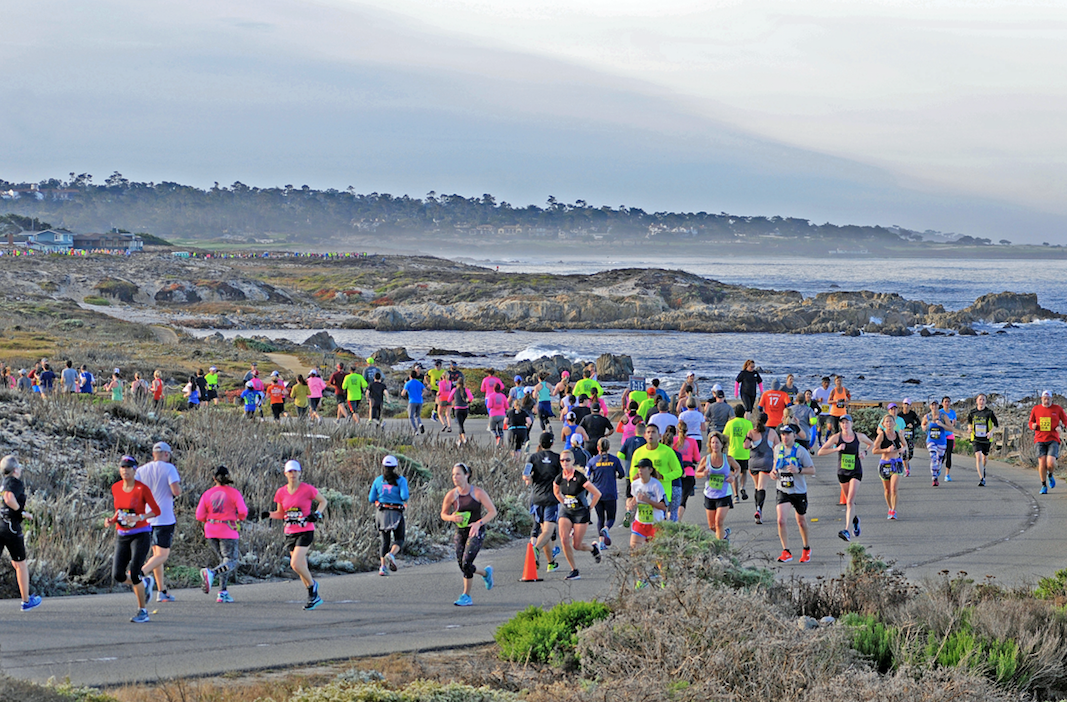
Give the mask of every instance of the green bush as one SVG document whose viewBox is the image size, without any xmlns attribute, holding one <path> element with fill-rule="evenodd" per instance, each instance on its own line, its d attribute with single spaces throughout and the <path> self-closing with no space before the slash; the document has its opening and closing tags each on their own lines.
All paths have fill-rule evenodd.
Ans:
<svg viewBox="0 0 1067 702">
<path fill-rule="evenodd" d="M 577 632 L 607 617 L 611 611 L 601 602 L 580 602 L 562 603 L 547 611 L 532 605 L 499 627 L 495 634 L 501 657 L 510 661 L 549 663 L 563 667 L 571 667 L 576 661 Z"/>
<path fill-rule="evenodd" d="M 1067 596 L 1067 569 L 1058 571 L 1051 577 L 1041 578 L 1036 589 L 1034 591 L 1034 596 L 1039 599 L 1055 599 Z"/>
<path fill-rule="evenodd" d="M 775 583 L 774 573 L 768 569 L 744 565 L 725 540 L 718 540 L 712 531 L 697 525 L 663 521 L 656 524 L 656 538 L 644 545 L 634 559 L 642 572 L 655 572 L 667 577 L 672 571 L 683 570 L 702 580 L 719 583 L 734 589 L 769 588 Z"/>
<path fill-rule="evenodd" d="M 957 629 L 940 636 L 930 631 L 923 652 L 926 664 L 949 668 L 964 667 L 986 675 L 1001 684 L 1013 683 L 1024 689 L 1030 676 L 1020 673 L 1024 661 L 1016 641 L 1011 638 L 1000 639 L 977 635 L 965 612 Z"/>
<path fill-rule="evenodd" d="M 340 681 L 320 687 L 299 690 L 290 698 L 290 702 L 515 702 L 519 699 L 514 693 L 495 690 L 488 687 L 475 687 L 453 682 L 446 684 L 421 680 L 413 682 L 398 690 L 392 690 L 379 684 L 361 682 L 353 684 Z"/>
<path fill-rule="evenodd" d="M 87 304 L 97 306 L 109 306 L 110 302 L 106 298 L 99 296 L 94 296 L 86 296 L 83 301 Z"/>
<path fill-rule="evenodd" d="M 887 626 L 872 615 L 864 615 L 849 613 L 842 618 L 842 623 L 852 628 L 852 645 L 858 652 L 872 660 L 880 673 L 884 674 L 897 667 L 897 662 L 894 655 L 894 648 L 899 632 L 896 627 Z"/>
</svg>

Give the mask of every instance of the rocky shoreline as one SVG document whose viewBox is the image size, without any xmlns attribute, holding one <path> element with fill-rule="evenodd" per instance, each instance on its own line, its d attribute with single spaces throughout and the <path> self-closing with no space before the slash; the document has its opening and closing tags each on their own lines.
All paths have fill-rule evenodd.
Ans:
<svg viewBox="0 0 1067 702">
<path fill-rule="evenodd" d="M 0 263 L 0 276 L 9 298 L 69 300 L 136 321 L 152 321 L 199 329 L 310 328 L 372 329 L 382 331 L 458 330 L 482 331 L 582 329 L 629 329 L 717 333 L 874 334 L 904 336 L 916 333 L 933 334 L 925 326 L 963 335 L 978 334 L 972 326 L 978 322 L 1021 323 L 1066 317 L 1040 305 L 1036 294 L 990 293 L 959 311 L 889 293 L 832 291 L 805 298 L 800 293 L 729 285 L 681 271 L 657 269 L 618 269 L 590 275 L 508 274 L 431 257 L 374 257 L 358 259 L 248 258 L 184 259 L 165 252 L 126 257 L 107 256 L 7 258 Z"/>
</svg>

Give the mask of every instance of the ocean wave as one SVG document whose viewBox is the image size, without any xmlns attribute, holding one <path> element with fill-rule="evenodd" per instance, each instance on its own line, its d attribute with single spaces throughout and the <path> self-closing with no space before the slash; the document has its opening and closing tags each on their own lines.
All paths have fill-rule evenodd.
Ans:
<svg viewBox="0 0 1067 702">
<path fill-rule="evenodd" d="M 556 355 L 561 355 L 573 362 L 578 362 L 586 360 L 580 353 L 570 348 L 564 346 L 553 344 L 534 344 L 527 347 L 518 353 L 514 357 L 516 361 L 535 360 L 540 358 L 549 357 Z"/>
</svg>

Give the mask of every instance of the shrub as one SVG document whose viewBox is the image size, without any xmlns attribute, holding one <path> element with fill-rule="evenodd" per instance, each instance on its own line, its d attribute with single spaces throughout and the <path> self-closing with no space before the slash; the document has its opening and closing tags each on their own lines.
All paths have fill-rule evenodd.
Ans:
<svg viewBox="0 0 1067 702">
<path fill-rule="evenodd" d="M 768 569 L 744 564 L 726 541 L 716 539 L 713 532 L 696 525 L 664 521 L 657 524 L 655 538 L 631 556 L 632 573 L 643 580 L 643 574 L 653 574 L 657 577 L 669 578 L 674 573 L 685 574 L 703 581 L 720 583 L 727 587 L 743 589 L 770 588 L 774 582 L 774 573 Z"/>
<path fill-rule="evenodd" d="M 899 631 L 894 627 L 888 627 L 872 615 L 862 615 L 850 613 L 841 619 L 842 623 L 852 628 L 852 646 L 860 653 L 870 659 L 875 665 L 879 672 L 884 674 L 897 666 L 894 649 Z"/>
<path fill-rule="evenodd" d="M 422 680 L 417 680 L 395 691 L 379 684 L 358 682 L 353 684 L 341 680 L 321 687 L 299 690 L 290 698 L 290 702 L 516 702 L 519 698 L 513 693 L 451 682 L 446 684 Z"/>
<path fill-rule="evenodd" d="M 83 301 L 87 304 L 97 306 L 110 306 L 110 301 L 103 297 L 91 295 L 84 297 Z"/>
<path fill-rule="evenodd" d="M 1042 599 L 1058 599 L 1067 597 L 1067 569 L 1057 571 L 1052 577 L 1041 578 L 1033 593 L 1035 598 Z"/>
<path fill-rule="evenodd" d="M 608 616 L 609 608 L 600 602 L 586 602 L 560 603 L 548 611 L 532 605 L 499 627 L 495 634 L 502 658 L 510 661 L 548 663 L 563 667 L 572 667 L 576 661 L 577 632 Z"/>
</svg>

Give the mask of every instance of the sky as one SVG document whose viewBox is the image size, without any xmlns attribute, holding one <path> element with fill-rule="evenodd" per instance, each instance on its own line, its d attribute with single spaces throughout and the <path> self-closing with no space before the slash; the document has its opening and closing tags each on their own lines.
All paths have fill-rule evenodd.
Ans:
<svg viewBox="0 0 1067 702">
<path fill-rule="evenodd" d="M 1061 2 L 701 0 L 265 0 L 138 2 L 131 0 L 37 0 L 6 8 L 0 27 L 0 59 L 7 68 L 0 86 L 0 179 L 32 181 L 88 171 L 100 182 L 116 169 L 132 180 L 272 186 L 289 184 L 421 196 L 430 191 L 476 196 L 488 192 L 515 205 L 543 204 L 549 196 L 601 205 L 807 218 L 817 222 L 896 225 L 1017 241 L 1067 243 L 1067 82 L 1062 78 L 1067 42 L 1067 5 Z"/>
</svg>

